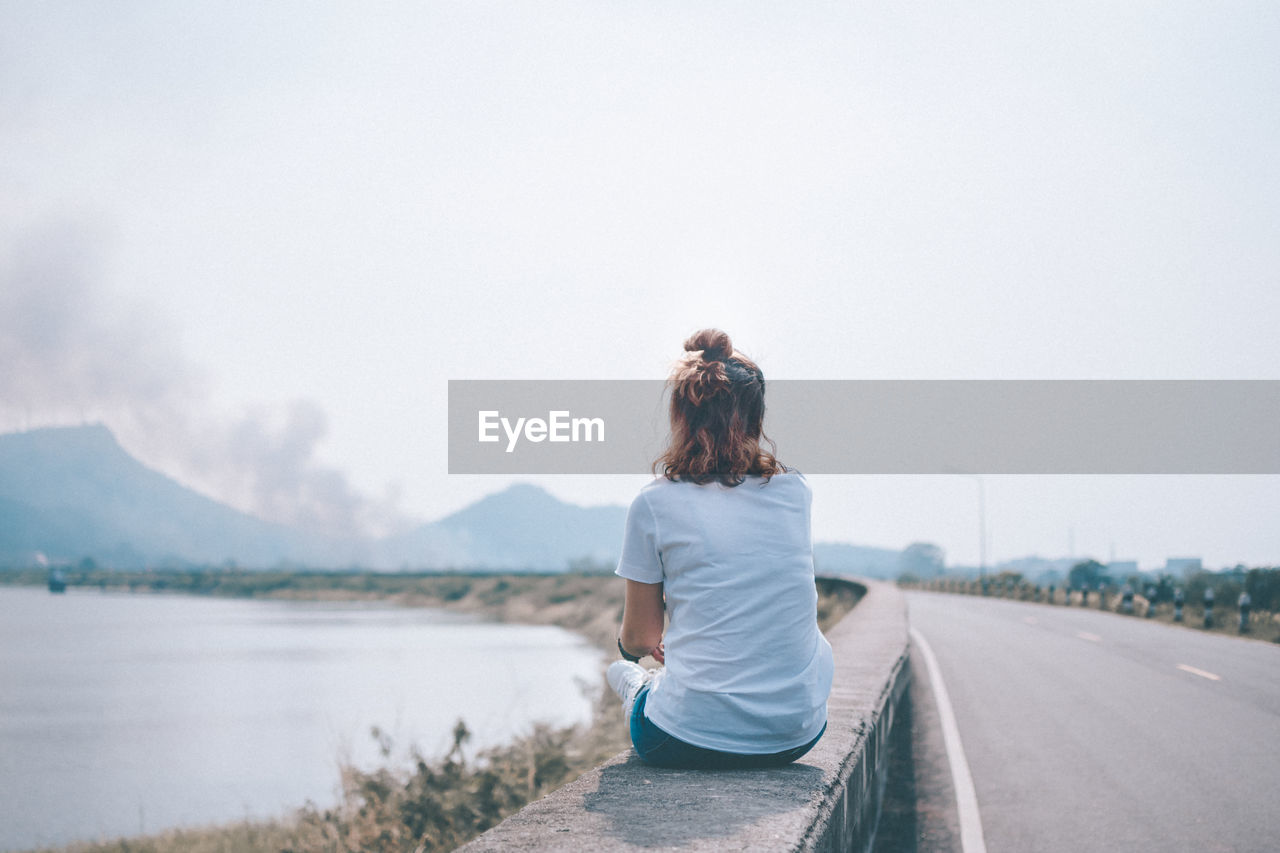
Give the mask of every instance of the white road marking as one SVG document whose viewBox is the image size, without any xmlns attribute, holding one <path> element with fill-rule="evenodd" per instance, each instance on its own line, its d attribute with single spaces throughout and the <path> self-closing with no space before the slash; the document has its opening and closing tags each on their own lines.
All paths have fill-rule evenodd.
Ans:
<svg viewBox="0 0 1280 853">
<path fill-rule="evenodd" d="M 1217 681 L 1221 680 L 1219 675 L 1185 664 L 1178 664 L 1177 669 L 1205 678 L 1210 680 Z"/>
<path fill-rule="evenodd" d="M 963 748 L 953 710 L 937 661 L 929 644 L 916 628 L 910 628 L 910 635 L 913 642 L 918 646 L 925 661 L 938 709 L 944 742 L 951 770 L 956 796 L 961 835 L 961 846 L 964 853 L 986 853 L 985 843 L 978 804 L 968 763 Z"/>
<path fill-rule="evenodd" d="M 1077 632 L 1076 636 L 1082 639 L 1093 642 L 1101 642 L 1102 637 L 1096 634 L 1089 632 L 1082 632 Z"/>
</svg>

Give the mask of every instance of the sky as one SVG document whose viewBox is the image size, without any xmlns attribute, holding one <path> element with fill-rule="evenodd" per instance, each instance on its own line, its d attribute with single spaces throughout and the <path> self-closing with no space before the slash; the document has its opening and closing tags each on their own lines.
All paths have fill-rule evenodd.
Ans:
<svg viewBox="0 0 1280 853">
<path fill-rule="evenodd" d="M 384 532 L 449 513 L 509 481 L 447 475 L 445 402 L 448 379 L 663 378 L 693 330 L 719 326 L 774 379 L 1280 379 L 1280 50 L 1280 6 L 1265 2 L 871 4 L 863 3 L 132 3 L 0 2 L 0 431 L 102 421 L 136 457 L 203 492 L 266 518 L 321 528 Z M 986 477 L 988 559 L 1076 554 L 1161 565 L 1167 556 L 1200 556 L 1211 566 L 1280 563 L 1280 476 L 1012 477 Z M 978 562 L 977 482 L 963 477 L 834 477 L 814 471 L 814 537 L 898 548 L 916 540 L 939 543 L 953 564 Z M 533 478 L 566 501 L 627 504 L 646 476 Z"/>
</svg>

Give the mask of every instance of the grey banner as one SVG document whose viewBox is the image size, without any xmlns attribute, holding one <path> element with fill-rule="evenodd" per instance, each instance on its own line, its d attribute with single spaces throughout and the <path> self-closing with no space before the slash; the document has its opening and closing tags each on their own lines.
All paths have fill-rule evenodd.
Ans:
<svg viewBox="0 0 1280 853">
<path fill-rule="evenodd" d="M 773 380 L 767 386 L 765 431 L 777 444 L 779 458 L 788 465 L 815 474 L 1280 474 L 1280 380 Z M 449 463 L 450 474 L 646 474 L 668 439 L 666 386 L 662 380 L 449 380 Z"/>
</svg>

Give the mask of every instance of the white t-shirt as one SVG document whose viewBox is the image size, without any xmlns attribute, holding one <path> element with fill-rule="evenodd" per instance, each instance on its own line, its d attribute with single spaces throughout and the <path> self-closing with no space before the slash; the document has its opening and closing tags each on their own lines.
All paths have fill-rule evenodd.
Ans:
<svg viewBox="0 0 1280 853">
<path fill-rule="evenodd" d="M 731 488 L 715 482 L 703 485 L 657 478 L 643 488 L 629 507 L 617 575 L 643 583 L 663 583 L 669 622 L 664 639 L 666 666 L 651 685 L 644 714 L 661 729 L 695 746 L 729 752 L 767 754 L 802 746 L 818 735 L 824 725 L 833 669 L 832 649 L 817 627 L 810 513 L 812 494 L 803 474 L 793 470 L 769 479 L 750 475 L 743 484 Z"/>
</svg>

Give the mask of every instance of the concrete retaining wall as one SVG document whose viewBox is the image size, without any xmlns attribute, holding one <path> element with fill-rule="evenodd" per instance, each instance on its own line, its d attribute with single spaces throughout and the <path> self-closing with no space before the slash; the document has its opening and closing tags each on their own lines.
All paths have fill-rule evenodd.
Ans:
<svg viewBox="0 0 1280 853">
<path fill-rule="evenodd" d="M 797 762 L 787 767 L 744 771 L 680 771 L 647 766 L 630 749 L 525 808 L 460 849 L 472 853 L 481 851 L 542 850 L 620 851 L 673 849 L 693 851 L 741 850 L 868 851 L 873 842 L 885 786 L 888 737 L 908 686 L 908 638 L 904 599 L 896 587 L 888 583 L 847 581 L 866 590 L 861 600 L 827 635 L 834 651 L 835 675 L 828 707 L 828 730 L 817 746 Z"/>
</svg>

